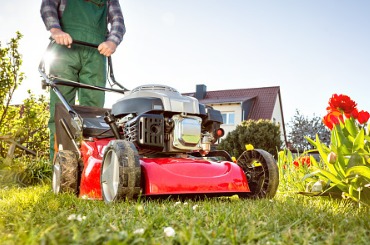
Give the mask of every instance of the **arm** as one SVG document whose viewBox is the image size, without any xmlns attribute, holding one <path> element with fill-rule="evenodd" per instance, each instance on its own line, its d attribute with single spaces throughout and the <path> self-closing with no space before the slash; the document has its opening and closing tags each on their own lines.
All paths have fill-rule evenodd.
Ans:
<svg viewBox="0 0 370 245">
<path fill-rule="evenodd" d="M 60 24 L 58 11 L 61 4 L 61 0 L 42 0 L 41 8 L 40 10 L 41 16 L 46 28 L 51 34 L 51 38 L 55 40 L 57 44 L 63 45 L 67 45 L 65 46 L 71 47 L 72 40 L 71 36 L 67 33 L 63 32 Z"/>
<path fill-rule="evenodd" d="M 106 56 L 108 56 L 112 55 L 115 51 L 117 47 L 121 42 L 126 31 L 124 20 L 121 8 L 118 0 L 109 0 L 108 3 L 108 23 L 112 24 L 111 25 L 111 28 L 106 41 L 99 45 L 98 49 L 100 53 Z"/>
</svg>

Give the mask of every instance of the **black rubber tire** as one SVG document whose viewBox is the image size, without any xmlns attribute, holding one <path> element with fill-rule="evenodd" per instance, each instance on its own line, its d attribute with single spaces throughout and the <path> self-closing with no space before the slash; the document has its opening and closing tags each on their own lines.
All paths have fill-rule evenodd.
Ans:
<svg viewBox="0 0 370 245">
<path fill-rule="evenodd" d="M 142 190 L 141 185 L 141 170 L 140 161 L 137 149 L 132 142 L 121 140 L 113 140 L 110 141 L 104 154 L 101 170 L 101 176 L 100 180 L 103 200 L 107 203 L 128 199 L 132 199 L 140 195 Z"/>
<path fill-rule="evenodd" d="M 78 166 L 78 161 L 75 152 L 67 150 L 62 150 L 57 152 L 55 160 L 53 166 L 53 171 L 52 186 L 54 194 L 65 193 L 71 193 L 78 196 L 79 185 L 78 187 L 78 173 L 79 175 Z"/>
<path fill-rule="evenodd" d="M 258 149 L 253 149 L 255 150 L 244 151 L 237 160 L 237 163 L 242 169 L 246 175 L 248 182 L 250 190 L 251 191 L 246 197 L 259 199 L 262 198 L 273 198 L 277 191 L 279 183 L 279 174 L 278 167 L 272 155 L 264 150 Z"/>
</svg>

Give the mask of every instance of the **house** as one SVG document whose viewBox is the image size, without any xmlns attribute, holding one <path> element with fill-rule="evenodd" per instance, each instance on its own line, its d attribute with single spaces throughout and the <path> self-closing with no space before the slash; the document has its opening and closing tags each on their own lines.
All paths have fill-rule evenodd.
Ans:
<svg viewBox="0 0 370 245">
<path fill-rule="evenodd" d="M 281 125 L 280 127 L 282 140 L 286 146 L 287 139 L 284 120 L 280 90 L 279 86 L 256 88 L 235 89 L 212 91 L 207 91 L 206 85 L 202 84 L 196 86 L 196 93 L 184 93 L 183 95 L 191 96 L 197 98 L 200 103 L 211 106 L 215 109 L 221 111 L 224 122 L 222 126 L 225 132 L 225 136 L 229 132 L 235 129 L 238 124 L 245 120 L 254 119 L 252 120 L 265 119 L 270 120 Z"/>
</svg>

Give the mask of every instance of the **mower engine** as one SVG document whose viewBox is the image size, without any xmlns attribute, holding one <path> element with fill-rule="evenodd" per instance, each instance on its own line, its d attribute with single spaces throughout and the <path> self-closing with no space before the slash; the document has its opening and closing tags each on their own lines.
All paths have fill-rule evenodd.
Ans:
<svg viewBox="0 0 370 245">
<path fill-rule="evenodd" d="M 134 89 L 127 95 L 113 104 L 111 112 L 115 119 L 115 123 L 113 132 L 118 132 L 117 138 L 133 142 L 137 148 L 140 154 L 163 153 L 169 154 L 186 153 L 196 151 L 206 155 L 211 149 L 211 144 L 215 143 L 219 138 L 223 136 L 224 132 L 220 127 L 222 123 L 222 117 L 220 111 L 215 110 L 211 107 L 199 104 L 198 100 L 192 97 L 182 95 L 176 90 L 168 86 L 160 85 L 144 85 Z"/>
</svg>

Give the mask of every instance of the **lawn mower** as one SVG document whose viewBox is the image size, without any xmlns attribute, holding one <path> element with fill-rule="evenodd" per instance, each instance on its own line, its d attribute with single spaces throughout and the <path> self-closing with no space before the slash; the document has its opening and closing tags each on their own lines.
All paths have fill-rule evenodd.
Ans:
<svg viewBox="0 0 370 245">
<path fill-rule="evenodd" d="M 43 79 L 43 87 L 47 86 L 55 92 L 61 101 L 56 107 L 55 117 L 57 150 L 53 165 L 52 188 L 55 194 L 70 192 L 82 198 L 103 200 L 108 203 L 121 200 L 143 197 L 182 196 L 229 196 L 237 194 L 241 197 L 256 198 L 272 198 L 277 190 L 279 179 L 277 166 L 272 155 L 261 149 L 246 150 L 235 162 L 226 151 L 216 150 L 215 145 L 224 134 L 221 124 L 223 123 L 221 112 L 201 103 L 196 98 L 182 95 L 175 89 L 166 85 L 151 84 L 139 86 L 129 91 L 114 80 L 111 58 L 108 58 L 108 71 L 110 84 L 119 86 L 119 89 L 81 84 L 77 82 L 46 74 L 44 60 L 40 62 L 39 71 Z M 99 108 L 77 105 L 69 105 L 58 88 L 60 86 L 72 86 L 80 88 L 119 93 L 123 95 L 110 108 Z M 97 48 L 94 44 L 74 41 L 73 45 L 82 45 Z"/>
</svg>

